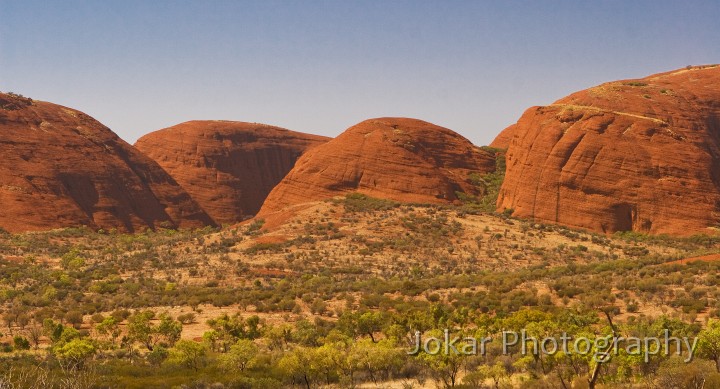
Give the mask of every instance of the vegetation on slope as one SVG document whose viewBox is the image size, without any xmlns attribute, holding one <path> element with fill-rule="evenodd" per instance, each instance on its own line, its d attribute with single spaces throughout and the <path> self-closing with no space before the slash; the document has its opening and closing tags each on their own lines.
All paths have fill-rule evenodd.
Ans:
<svg viewBox="0 0 720 389">
<path fill-rule="evenodd" d="M 610 314 L 621 335 L 657 335 L 667 328 L 675 336 L 700 336 L 699 357 L 687 365 L 676 356 L 653 355 L 648 361 L 623 354 L 602 365 L 598 381 L 609 387 L 686 386 L 695 381 L 716 382 L 714 346 L 719 346 L 718 325 L 720 294 L 717 289 L 719 261 L 673 262 L 680 258 L 718 251 L 719 238 L 704 236 L 680 239 L 623 233 L 610 237 L 487 214 L 470 215 L 460 207 L 404 205 L 351 194 L 347 199 L 318 203 L 274 231 L 265 231 L 260 220 L 232 230 L 160 231 L 130 235 L 71 229 L 50 232 L 0 236 L 0 304 L 2 311 L 0 381 L 20 387 L 161 387 L 185 385 L 189 387 L 301 387 L 379 385 L 384 382 L 411 387 L 558 387 L 584 384 L 595 367 L 593 360 L 560 355 L 522 355 L 517 347 L 504 354 L 494 342 L 484 356 L 408 354 L 416 330 L 428 337 L 448 328 L 453 335 L 498 336 L 505 329 L 526 329 L 536 334 L 606 335 L 611 332 L 604 313 Z"/>
</svg>

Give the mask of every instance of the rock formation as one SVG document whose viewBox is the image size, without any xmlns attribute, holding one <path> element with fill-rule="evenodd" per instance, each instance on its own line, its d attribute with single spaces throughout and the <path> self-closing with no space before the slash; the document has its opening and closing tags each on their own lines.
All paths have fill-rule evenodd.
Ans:
<svg viewBox="0 0 720 389">
<path fill-rule="evenodd" d="M 490 146 L 494 148 L 506 150 L 509 146 L 510 142 L 511 142 L 514 135 L 514 132 L 516 128 L 516 124 L 512 124 L 499 133 L 496 137 L 491 143 Z"/>
<path fill-rule="evenodd" d="M 297 162 L 295 166 L 275 189 L 271 192 L 260 211 L 261 216 L 292 205 L 325 199 L 352 192 L 358 192 L 374 197 L 406 202 L 431 203 L 445 203 L 457 200 L 456 192 L 472 194 L 477 190 L 469 181 L 470 173 L 487 173 L 494 170 L 496 156 L 472 145 L 469 141 L 453 131 L 417 119 L 397 118 L 378 118 L 364 121 L 350 128 L 336 138 L 307 152 Z"/>
<path fill-rule="evenodd" d="M 720 67 L 707 66 L 687 68 L 650 76 L 644 79 L 609 82 L 568 96 L 549 106 L 529 108 L 515 126 L 503 132 L 503 138 L 497 143 L 509 142 L 506 176 L 498 201 L 499 210 L 512 209 L 515 216 L 608 233 L 628 230 L 659 234 L 663 233 L 679 235 L 706 232 L 720 222 Z"/>
<path fill-rule="evenodd" d="M 180 186 L 153 161 L 136 150 L 103 125 L 82 112 L 46 102 L 35 101 L 12 94 L 0 94 L 0 150 L 2 154 L 0 161 L 0 227 L 11 232 L 39 230 L 87 225 L 92 228 L 116 229 L 128 231 L 149 227 L 197 227 L 212 224 L 211 220 Z"/>
<path fill-rule="evenodd" d="M 135 146 L 163 167 L 218 224 L 235 223 L 256 214 L 268 194 L 292 168 L 299 156 L 308 149 L 326 142 L 329 138 L 301 133 L 262 124 L 227 121 L 191 121 L 151 133 L 139 139 Z"/>
</svg>

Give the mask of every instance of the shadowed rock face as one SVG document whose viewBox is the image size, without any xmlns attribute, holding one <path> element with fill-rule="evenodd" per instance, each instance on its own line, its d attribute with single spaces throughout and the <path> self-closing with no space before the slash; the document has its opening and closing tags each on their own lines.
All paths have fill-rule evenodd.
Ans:
<svg viewBox="0 0 720 389">
<path fill-rule="evenodd" d="M 308 149 L 327 142 L 329 138 L 290 131 L 285 129 L 261 124 L 227 121 L 191 121 L 151 133 L 139 139 L 135 146 L 163 167 L 218 224 L 234 223 L 255 215 L 269 193 L 293 167 L 297 159 Z"/>
<path fill-rule="evenodd" d="M 211 220 L 179 185 L 153 161 L 136 150 L 103 125 L 82 112 L 50 103 L 31 100 L 8 94 L 0 94 L 0 203 L 3 209 L 0 213 L 0 227 L 11 232 L 41 230 L 85 225 L 89 227 L 130 231 L 148 227 L 199 227 L 212 224 Z"/>
<path fill-rule="evenodd" d="M 261 216 L 293 205 L 330 198 L 352 192 L 358 192 L 374 197 L 406 202 L 435 203 L 451 202 L 457 199 L 456 192 L 474 193 L 476 189 L 467 181 L 471 172 L 486 173 L 494 171 L 495 159 L 493 155 L 474 146 L 466 139 L 451 130 L 419 120 L 403 118 L 380 118 L 364 121 L 350 128 L 336 138 L 307 152 L 297 162 L 295 166 L 275 189 L 271 192 L 260 211 Z"/>
<path fill-rule="evenodd" d="M 498 210 L 513 209 L 515 216 L 609 233 L 624 230 L 681 235 L 704 232 L 720 223 L 720 67 L 698 67 L 654 75 L 643 79 L 611 82 L 570 95 L 549 106 L 529 108 L 516 124 L 505 130 L 497 144 L 508 143 L 506 176 L 498 201 Z"/>
</svg>

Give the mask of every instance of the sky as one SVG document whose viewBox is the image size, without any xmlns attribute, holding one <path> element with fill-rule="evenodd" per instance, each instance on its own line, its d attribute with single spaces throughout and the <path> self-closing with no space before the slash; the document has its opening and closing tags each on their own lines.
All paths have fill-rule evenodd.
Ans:
<svg viewBox="0 0 720 389">
<path fill-rule="evenodd" d="M 415 117 L 455 130 L 478 145 L 487 144 L 531 106 L 548 104 L 570 93 L 608 81 L 640 77 L 687 66 L 720 62 L 720 1 L 467 1 L 381 0 L 143 1 L 56 1 L 0 0 L 0 90 L 72 107 L 93 116 L 130 143 L 147 133 L 189 120 L 233 120 L 265 123 L 303 132 L 332 136 L 365 119 L 388 116 Z"/>
</svg>

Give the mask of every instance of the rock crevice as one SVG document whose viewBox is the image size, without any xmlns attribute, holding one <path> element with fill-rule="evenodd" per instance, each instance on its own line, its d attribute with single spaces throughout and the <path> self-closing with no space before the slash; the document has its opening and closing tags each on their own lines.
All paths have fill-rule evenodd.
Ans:
<svg viewBox="0 0 720 389">
<path fill-rule="evenodd" d="M 191 121 L 145 135 L 137 141 L 135 146 L 165 169 L 218 224 L 232 224 L 253 216 L 257 213 L 268 194 L 294 166 L 296 161 L 306 150 L 327 142 L 329 138 L 296 132 L 263 124 L 228 121 Z"/>
</svg>

